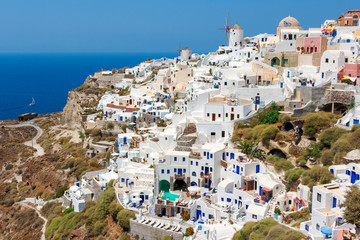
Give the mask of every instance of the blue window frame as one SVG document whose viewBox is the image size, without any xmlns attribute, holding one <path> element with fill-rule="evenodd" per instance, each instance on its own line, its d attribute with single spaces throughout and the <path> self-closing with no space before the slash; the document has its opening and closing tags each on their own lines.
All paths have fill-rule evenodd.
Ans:
<svg viewBox="0 0 360 240">
<path fill-rule="evenodd" d="M 231 198 L 227 198 L 227 202 L 231 202 Z"/>
<path fill-rule="evenodd" d="M 193 174 L 191 175 L 196 177 L 196 172 L 194 170 L 192 173 Z"/>
<path fill-rule="evenodd" d="M 317 193 L 317 201 L 320 202 L 321 202 L 321 194 Z"/>
<path fill-rule="evenodd" d="M 203 167 L 202 165 L 201 170 L 204 170 L 204 166 Z"/>
<path fill-rule="evenodd" d="M 164 174 L 164 169 L 163 170 L 162 168 L 161 173 Z"/>
<path fill-rule="evenodd" d="M 183 172 L 186 173 L 186 169 L 183 169 Z"/>
<path fill-rule="evenodd" d="M 206 156 L 206 152 L 204 152 L 203 156 Z"/>
<path fill-rule="evenodd" d="M 212 167 L 210 167 L 210 172 L 212 172 Z"/>
<path fill-rule="evenodd" d="M 149 198 L 149 196 L 147 195 L 145 195 L 145 200 L 148 200 Z"/>
<path fill-rule="evenodd" d="M 190 164 L 193 165 L 193 161 L 190 161 Z"/>
<path fill-rule="evenodd" d="M 174 170 L 175 174 L 177 170 L 175 167 Z"/>
<path fill-rule="evenodd" d="M 123 178 L 122 177 L 121 182 L 125 182 L 125 179 Z"/>
<path fill-rule="evenodd" d="M 184 163 L 186 158 L 184 157 L 183 157 L 183 161 Z"/>
<path fill-rule="evenodd" d="M 174 157 L 174 161 L 177 161 L 177 157 Z"/>
<path fill-rule="evenodd" d="M 210 158 L 213 158 L 213 154 L 210 154 Z"/>
<path fill-rule="evenodd" d="M 198 166 L 198 162 L 196 162 L 196 166 Z"/>
<path fill-rule="evenodd" d="M 170 174 L 170 170 L 168 168 L 167 173 L 168 174 Z"/>
<path fill-rule="evenodd" d="M 221 201 L 224 201 L 224 198 L 222 196 Z"/>
</svg>

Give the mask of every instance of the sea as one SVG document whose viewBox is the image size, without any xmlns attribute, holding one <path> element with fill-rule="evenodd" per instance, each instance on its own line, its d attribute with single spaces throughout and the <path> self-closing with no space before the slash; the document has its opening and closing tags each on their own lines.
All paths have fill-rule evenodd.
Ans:
<svg viewBox="0 0 360 240">
<path fill-rule="evenodd" d="M 20 114 L 30 112 L 36 112 L 40 114 L 62 111 L 66 103 L 68 92 L 84 83 L 87 76 L 102 70 L 111 70 L 114 68 L 132 67 L 147 59 L 158 59 L 162 57 L 173 58 L 177 56 L 176 52 L 172 53 L 8 53 L 0 53 L 0 120 L 11 119 L 15 119 Z M 33 98 L 36 104 L 29 106 Z"/>
</svg>

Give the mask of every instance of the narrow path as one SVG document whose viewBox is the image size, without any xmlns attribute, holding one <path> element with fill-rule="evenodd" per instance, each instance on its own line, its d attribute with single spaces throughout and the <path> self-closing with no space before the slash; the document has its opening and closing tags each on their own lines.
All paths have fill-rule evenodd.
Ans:
<svg viewBox="0 0 360 240">
<path fill-rule="evenodd" d="M 40 218 L 44 221 L 44 222 L 41 232 L 42 230 L 42 233 L 41 240 L 45 240 L 45 232 L 47 223 L 47 219 L 41 215 L 40 211 L 37 208 L 30 205 L 25 202 L 19 202 L 20 205 L 31 208 L 36 211 L 36 212 Z"/>
<path fill-rule="evenodd" d="M 23 127 L 33 127 L 37 130 L 37 134 L 36 135 L 33 139 L 28 141 L 24 143 L 24 145 L 32 147 L 36 149 L 36 151 L 34 155 L 35 157 L 44 155 L 45 154 L 44 150 L 41 146 L 41 145 L 37 143 L 37 141 L 43 133 L 43 130 L 39 127 L 37 125 L 33 125 L 33 123 L 31 122 L 23 122 L 25 123 L 21 123 L 14 125 L 7 125 L 5 126 L 10 128 Z"/>
</svg>

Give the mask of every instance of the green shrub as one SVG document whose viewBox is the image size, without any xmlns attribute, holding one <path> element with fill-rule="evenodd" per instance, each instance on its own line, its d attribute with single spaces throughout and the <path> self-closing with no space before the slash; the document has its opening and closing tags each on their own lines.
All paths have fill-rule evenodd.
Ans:
<svg viewBox="0 0 360 240">
<path fill-rule="evenodd" d="M 190 227 L 186 228 L 185 232 L 185 236 L 190 236 L 194 234 L 194 230 L 193 227 Z"/>
<path fill-rule="evenodd" d="M 106 129 L 113 129 L 115 125 L 113 124 L 115 123 L 109 122 L 106 127 Z"/>
<path fill-rule="evenodd" d="M 334 156 L 331 150 L 325 150 L 322 155 L 321 158 L 321 162 L 322 162 L 324 166 L 329 166 L 333 164 L 333 158 Z"/>
<path fill-rule="evenodd" d="M 325 147 L 330 148 L 332 144 L 338 140 L 341 136 L 347 133 L 347 131 L 343 129 L 335 127 L 331 128 L 330 128 L 323 131 L 319 136 L 320 143 Z"/>
<path fill-rule="evenodd" d="M 124 228 L 126 230 L 130 229 L 130 219 L 135 219 L 135 214 L 129 210 L 128 209 L 124 209 L 120 211 L 117 216 L 117 220 L 120 226 Z"/>
<path fill-rule="evenodd" d="M 67 208 L 64 212 L 63 214 L 65 215 L 70 213 L 73 212 L 74 212 L 74 208 Z"/>
<path fill-rule="evenodd" d="M 101 136 L 102 133 L 100 129 L 99 129 L 93 128 L 95 129 L 92 129 L 90 134 L 92 137 Z"/>
<path fill-rule="evenodd" d="M 316 159 L 320 157 L 321 157 L 321 152 L 320 148 L 321 148 L 320 144 L 315 142 L 312 142 L 306 149 L 306 156 L 316 158 Z"/>
<path fill-rule="evenodd" d="M 291 171 L 286 172 L 285 177 L 285 179 L 290 183 L 288 184 L 292 184 L 296 183 L 296 181 L 300 178 L 304 171 L 304 170 L 300 168 L 297 168 Z"/>
<path fill-rule="evenodd" d="M 263 143 L 266 144 L 271 140 L 273 140 L 275 139 L 277 135 L 280 131 L 276 126 L 270 125 L 262 131 L 260 138 Z"/>
<path fill-rule="evenodd" d="M 308 114 L 304 117 L 305 119 L 304 128 L 303 126 L 304 133 L 308 136 L 313 138 L 321 128 L 327 127 L 332 123 L 336 122 L 336 118 L 334 114 L 330 113 L 322 112 L 318 112 L 316 113 L 312 113 Z"/>
<path fill-rule="evenodd" d="M 123 210 L 123 207 L 118 203 L 116 199 L 112 201 L 108 208 L 108 211 L 109 213 L 112 217 L 114 221 L 117 221 L 117 216 L 120 211 Z"/>
<path fill-rule="evenodd" d="M 64 187 L 61 187 L 57 192 L 55 196 L 57 198 L 61 197 L 65 194 L 63 193 L 68 189 L 65 185 Z"/>
</svg>

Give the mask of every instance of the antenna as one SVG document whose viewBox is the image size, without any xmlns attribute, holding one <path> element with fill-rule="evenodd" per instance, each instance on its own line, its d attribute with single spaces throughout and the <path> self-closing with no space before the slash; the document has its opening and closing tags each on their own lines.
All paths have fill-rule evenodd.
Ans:
<svg viewBox="0 0 360 240">
<path fill-rule="evenodd" d="M 231 19 L 228 13 L 227 16 L 225 18 L 225 23 L 224 28 L 218 28 L 218 30 L 225 30 L 225 41 L 228 42 L 229 40 L 230 24 Z"/>
</svg>

